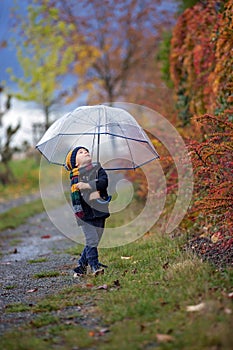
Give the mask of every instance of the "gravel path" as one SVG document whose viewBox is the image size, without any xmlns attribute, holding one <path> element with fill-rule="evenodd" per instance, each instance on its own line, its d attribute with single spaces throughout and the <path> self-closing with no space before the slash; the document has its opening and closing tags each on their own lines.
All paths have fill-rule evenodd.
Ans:
<svg viewBox="0 0 233 350">
<path fill-rule="evenodd" d="M 44 298 L 48 295 L 53 294 L 62 289 L 78 283 L 83 283 L 78 279 L 74 279 L 72 270 L 76 264 L 76 258 L 69 254 L 65 253 L 66 249 L 77 244 L 64 236 L 53 226 L 45 212 L 44 212 L 29 219 L 26 224 L 22 225 L 14 230 L 7 230 L 0 233 L 1 254 L 0 261 L 0 292 L 1 296 L 0 305 L 0 333 L 2 333 L 35 317 L 32 312 L 18 312 L 10 313 L 6 312 L 10 304 L 23 303 L 32 307 L 40 298 Z M 59 272 L 59 276 L 55 277 L 37 278 L 33 275 L 43 272 L 41 271 L 55 271 Z M 45 257 L 44 262 L 30 263 L 30 260 L 40 259 Z"/>
<path fill-rule="evenodd" d="M 37 193 L 30 194 L 23 197 L 21 197 L 14 199 L 10 201 L 6 201 L 0 202 L 0 214 L 5 212 L 12 208 L 19 206 L 23 204 L 25 204 L 40 198 L 40 192 L 35 192 Z"/>
</svg>

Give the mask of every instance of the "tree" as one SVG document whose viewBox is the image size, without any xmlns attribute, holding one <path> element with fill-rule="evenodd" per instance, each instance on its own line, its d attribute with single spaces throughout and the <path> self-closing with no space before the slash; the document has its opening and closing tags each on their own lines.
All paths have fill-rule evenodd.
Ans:
<svg viewBox="0 0 233 350">
<path fill-rule="evenodd" d="M 19 78 L 14 75 L 12 69 L 8 69 L 11 75 L 11 79 L 15 82 L 19 91 L 13 96 L 26 101 L 34 101 L 42 108 L 45 116 L 45 130 L 50 126 L 50 116 L 52 108 L 55 104 L 62 101 L 68 92 L 63 83 L 65 75 L 68 73 L 69 66 L 74 60 L 76 52 L 73 47 L 66 46 L 66 38 L 73 35 L 74 29 L 71 23 L 68 25 L 59 19 L 59 13 L 58 9 L 52 8 L 48 9 L 45 17 L 41 18 L 41 13 L 45 8 L 42 6 L 38 6 L 34 1 L 27 9 L 27 17 L 19 17 L 16 15 L 17 24 L 14 28 L 16 33 L 15 38 L 15 43 L 17 50 L 17 57 L 23 72 L 23 76 Z"/>
<path fill-rule="evenodd" d="M 9 94 L 8 93 L 6 101 L 2 110 L 2 106 L 0 104 L 0 127 L 2 127 L 2 119 L 5 113 L 10 109 L 11 105 L 11 100 L 12 96 Z M 2 94 L 4 90 L 4 89 L 1 85 L 0 87 L 0 94 Z"/>
<path fill-rule="evenodd" d="M 77 92 L 80 87 L 89 92 L 89 101 L 95 102 L 104 101 L 114 101 L 117 99 L 124 99 L 132 95 L 132 91 L 137 93 L 146 87 L 147 82 L 152 84 L 152 79 L 148 81 L 147 79 L 152 76 L 156 70 L 155 59 L 155 50 L 158 45 L 161 29 L 171 26 L 171 20 L 167 10 L 166 14 L 164 8 L 160 5 L 160 1 L 144 0 L 123 0 L 116 2 L 109 0 L 83 0 L 79 1 L 71 0 L 59 0 L 55 2 L 51 0 L 38 0 L 40 4 L 49 4 L 51 8 L 59 8 L 59 16 L 61 20 L 68 24 L 75 26 L 77 32 L 83 43 L 90 47 L 95 47 L 97 54 L 94 58 L 92 54 L 88 54 L 92 62 L 89 68 L 83 76 L 81 83 L 74 92 L 74 99 Z M 74 68 L 73 73 L 79 67 L 80 61 L 78 60 Z M 80 82 L 80 73 L 78 73 Z M 153 71 L 151 69 L 153 63 Z"/>
<path fill-rule="evenodd" d="M 11 107 L 11 95 L 7 95 L 6 97 L 6 101 L 4 105 L 4 109 L 0 108 L 0 129 L 1 133 L 0 144 L 0 162 L 2 166 L 1 168 L 0 175 L 0 182 L 4 185 L 8 184 L 9 183 L 14 180 L 14 177 L 11 169 L 9 165 L 10 160 L 11 160 L 14 153 L 14 152 L 18 150 L 16 147 L 12 147 L 11 144 L 13 138 L 15 134 L 16 134 L 20 127 L 20 123 L 19 122 L 15 128 L 10 125 L 5 129 L 2 124 L 2 120 L 3 116 L 7 114 L 7 113 Z M 4 94 L 3 93 L 4 89 L 1 85 L 0 90 L 0 95 Z"/>
<path fill-rule="evenodd" d="M 169 31 L 163 33 L 162 41 L 160 43 L 158 53 L 156 59 L 161 62 L 161 68 L 162 78 L 165 82 L 167 86 L 172 88 L 173 86 L 170 75 L 170 60 L 169 60 L 171 48 L 171 41 L 172 35 L 171 31 Z"/>
</svg>

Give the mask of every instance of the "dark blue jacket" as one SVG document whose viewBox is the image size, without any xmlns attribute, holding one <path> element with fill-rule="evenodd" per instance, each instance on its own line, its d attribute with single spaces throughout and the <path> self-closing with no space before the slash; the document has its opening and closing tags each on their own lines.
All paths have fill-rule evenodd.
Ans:
<svg viewBox="0 0 233 350">
<path fill-rule="evenodd" d="M 91 186 L 91 190 L 87 190 L 81 191 L 81 203 L 84 213 L 83 221 L 89 221 L 93 219 L 100 218 L 106 218 L 110 216 L 109 211 L 109 198 L 107 190 L 108 184 L 108 178 L 107 174 L 99 163 L 93 164 L 93 168 L 87 171 L 85 167 L 83 168 L 79 168 L 79 182 L 83 182 L 87 183 Z M 89 200 L 90 193 L 95 191 L 99 191 L 101 199 L 99 200 Z"/>
</svg>

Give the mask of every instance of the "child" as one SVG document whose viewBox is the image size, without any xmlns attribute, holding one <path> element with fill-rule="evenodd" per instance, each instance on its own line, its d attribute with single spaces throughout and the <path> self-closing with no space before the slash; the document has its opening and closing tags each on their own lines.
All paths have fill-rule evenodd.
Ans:
<svg viewBox="0 0 233 350">
<path fill-rule="evenodd" d="M 92 273 L 96 275 L 104 273 L 103 267 L 108 267 L 100 263 L 98 259 L 98 251 L 97 247 L 99 243 L 103 233 L 106 219 L 109 215 L 108 205 L 111 198 L 107 194 L 108 178 L 106 173 L 99 163 L 93 164 L 88 149 L 80 145 L 69 152 L 66 158 L 66 169 L 70 171 L 71 189 L 71 195 L 72 203 L 78 225 L 82 227 L 83 232 L 85 236 L 85 246 L 78 261 L 78 266 L 74 269 L 75 275 L 73 276 L 84 276 L 87 272 L 87 266 L 90 265 Z"/>
</svg>

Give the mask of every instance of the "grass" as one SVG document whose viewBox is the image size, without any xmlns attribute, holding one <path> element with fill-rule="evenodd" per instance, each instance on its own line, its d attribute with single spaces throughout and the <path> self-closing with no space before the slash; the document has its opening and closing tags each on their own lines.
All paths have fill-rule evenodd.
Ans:
<svg viewBox="0 0 233 350">
<path fill-rule="evenodd" d="M 38 316 L 36 319 L 31 321 L 31 326 L 32 324 L 33 328 L 39 328 L 44 327 L 48 325 L 58 324 L 59 322 L 59 318 L 55 316 L 50 314 L 49 312 L 44 312 L 46 313 L 42 313 L 42 315 Z"/>
<path fill-rule="evenodd" d="M 0 184 L 1 201 L 11 200 L 25 195 L 30 194 L 39 190 L 39 163 L 32 158 L 27 158 L 20 160 L 13 160 L 10 162 L 10 166 L 13 172 L 15 178 L 14 182 L 8 185 L 4 185 Z M 25 204 L 11 209 L 5 212 L 0 214 L 0 231 L 2 231 L 10 228 L 13 229 L 24 223 L 29 217 L 37 214 L 43 211 L 44 209 L 41 199 L 39 199 L 29 203 Z"/>
<path fill-rule="evenodd" d="M 28 218 L 37 214 L 41 213 L 44 209 L 41 199 L 39 199 L 34 201 L 11 209 L 5 212 L 0 214 L 0 231 L 3 231 L 10 228 L 13 229 L 17 228 L 21 224 L 25 223 Z"/>
<path fill-rule="evenodd" d="M 4 288 L 7 290 L 11 290 L 17 288 L 17 285 L 6 285 Z"/>
<path fill-rule="evenodd" d="M 29 311 L 30 309 L 30 307 L 29 306 L 22 303 L 13 303 L 15 304 L 11 304 L 7 305 L 6 310 L 7 313 L 13 313 Z"/>
<path fill-rule="evenodd" d="M 40 278 L 46 278 L 57 277 L 61 274 L 57 271 L 42 271 L 42 272 L 36 274 L 32 277 L 39 279 Z"/>
<path fill-rule="evenodd" d="M 12 333 L 3 336 L 2 341 L 6 350 L 13 348 L 19 339 L 25 350 L 32 348 L 37 349 L 55 348 L 65 350 L 77 347 L 84 349 L 94 348 L 102 350 L 127 349 L 163 349 L 167 350 L 182 349 L 192 350 L 221 349 L 227 350 L 232 348 L 232 302 L 228 295 L 232 290 L 233 270 L 218 271 L 208 263 L 204 263 L 194 256 L 182 251 L 183 239 L 171 239 L 167 237 L 159 236 L 154 232 L 127 246 L 100 250 L 100 256 L 102 261 L 109 264 L 106 274 L 96 277 L 89 275 L 73 286 L 64 290 L 57 294 L 41 300 L 35 305 L 30 308 L 31 312 L 38 315 L 31 323 L 27 325 L 12 337 Z M 81 315 L 74 314 L 64 319 L 64 311 L 71 307 L 81 307 Z M 188 312 L 187 307 L 191 305 L 197 305 L 201 303 L 205 306 L 200 311 Z M 88 325 L 88 320 L 100 319 L 98 326 Z M 78 245 L 73 248 L 70 254 L 78 254 L 82 248 Z M 101 335 L 100 329 L 106 327 L 109 331 Z M 15 305 L 7 308 L 7 312 L 17 309 Z M 86 320 L 86 326 L 79 323 L 84 316 Z M 105 284 L 105 288 L 98 288 Z M 131 257 L 123 260 L 122 257 Z"/>
<path fill-rule="evenodd" d="M 34 264 L 46 262 L 49 260 L 46 258 L 37 258 L 39 259 L 28 260 L 28 263 L 30 264 Z"/>
<path fill-rule="evenodd" d="M 12 170 L 15 180 L 13 184 L 5 185 L 0 184 L 1 200 L 7 200 L 17 198 L 22 196 L 39 190 L 39 163 L 34 160 L 36 159 L 30 158 L 19 160 L 12 160 L 9 165 Z"/>
<path fill-rule="evenodd" d="M 16 239 L 12 239 L 9 243 L 10 246 L 15 246 L 21 243 L 23 241 L 20 239 L 14 238 Z"/>
</svg>

